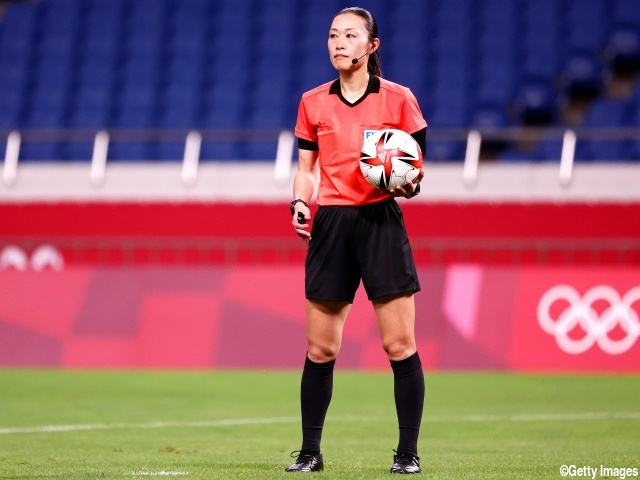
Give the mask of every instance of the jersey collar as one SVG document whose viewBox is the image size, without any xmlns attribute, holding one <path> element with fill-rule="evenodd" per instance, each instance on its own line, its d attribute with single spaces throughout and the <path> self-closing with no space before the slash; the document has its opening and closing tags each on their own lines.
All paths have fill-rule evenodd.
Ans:
<svg viewBox="0 0 640 480">
<path fill-rule="evenodd" d="M 380 89 L 380 79 L 375 75 L 370 75 L 368 84 L 367 88 L 362 96 L 357 100 L 353 103 L 351 103 L 345 99 L 341 92 L 340 84 L 340 80 L 336 79 L 330 86 L 329 94 L 334 94 L 338 95 L 339 99 L 346 105 L 350 107 L 354 107 L 359 104 L 371 93 L 379 93 Z"/>
</svg>

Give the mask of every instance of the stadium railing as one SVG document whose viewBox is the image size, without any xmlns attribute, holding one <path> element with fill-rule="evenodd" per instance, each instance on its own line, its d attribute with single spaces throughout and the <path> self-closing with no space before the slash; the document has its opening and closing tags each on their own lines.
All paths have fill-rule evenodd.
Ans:
<svg viewBox="0 0 640 480">
<path fill-rule="evenodd" d="M 34 129 L 30 130 L 0 130 L 0 141 L 7 139 L 3 168 L 3 182 L 10 185 L 15 179 L 19 161 L 21 145 L 26 142 L 35 143 L 93 143 L 93 155 L 85 160 L 92 162 L 91 180 L 98 183 L 103 179 L 110 143 L 146 142 L 159 144 L 168 143 L 184 143 L 183 168 L 183 180 L 185 184 L 193 183 L 197 177 L 197 165 L 200 160 L 208 161 L 217 159 L 201 159 L 200 148 L 204 142 L 272 142 L 278 146 L 272 158 L 262 159 L 268 161 L 275 161 L 276 177 L 288 178 L 288 172 L 294 157 L 295 140 L 291 131 L 278 129 L 213 129 L 191 130 L 138 129 L 79 130 L 69 129 Z M 549 142 L 558 141 L 563 145 L 557 159 L 559 163 L 559 174 L 561 182 L 568 183 L 571 179 L 574 160 L 582 160 L 576 157 L 576 145 L 578 141 L 613 142 L 634 142 L 640 146 L 640 130 L 636 127 L 556 127 L 552 128 L 530 127 L 509 127 L 492 129 L 444 128 L 430 128 L 427 142 L 457 142 L 465 145 L 464 153 L 457 160 L 464 161 L 464 181 L 470 184 L 475 182 L 483 144 L 533 143 L 543 141 Z M 132 161 L 153 160 L 132 158 Z M 532 152 L 531 161 L 538 160 Z M 431 160 L 428 149 L 427 161 Z"/>
</svg>

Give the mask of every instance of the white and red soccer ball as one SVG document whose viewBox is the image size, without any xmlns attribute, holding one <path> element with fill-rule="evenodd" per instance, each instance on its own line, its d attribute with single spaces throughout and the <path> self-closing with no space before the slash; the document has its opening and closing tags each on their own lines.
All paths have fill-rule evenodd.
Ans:
<svg viewBox="0 0 640 480">
<path fill-rule="evenodd" d="M 366 180 L 374 187 L 385 190 L 391 190 L 414 181 L 418 176 L 423 163 L 423 156 L 419 145 L 411 135 L 401 130 L 393 129 L 385 129 L 374 133 L 367 137 L 362 146 L 360 161 L 360 169 Z"/>
</svg>

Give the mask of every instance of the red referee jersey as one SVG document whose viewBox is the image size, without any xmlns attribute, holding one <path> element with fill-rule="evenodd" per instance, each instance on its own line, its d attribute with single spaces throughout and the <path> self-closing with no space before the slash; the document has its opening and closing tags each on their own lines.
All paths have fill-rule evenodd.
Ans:
<svg viewBox="0 0 640 480">
<path fill-rule="evenodd" d="M 318 205 L 362 205 L 375 203 L 388 199 L 389 193 L 375 188 L 366 181 L 360 170 L 359 161 L 361 148 L 366 137 L 375 131 L 392 128 L 402 130 L 412 134 L 427 126 L 415 97 L 409 89 L 371 74 L 367 89 L 362 97 L 354 103 L 350 103 L 342 96 L 339 79 L 325 84 L 303 94 L 299 107 L 295 134 L 298 138 L 318 144 L 320 168 L 320 181 L 317 200 Z"/>
</svg>

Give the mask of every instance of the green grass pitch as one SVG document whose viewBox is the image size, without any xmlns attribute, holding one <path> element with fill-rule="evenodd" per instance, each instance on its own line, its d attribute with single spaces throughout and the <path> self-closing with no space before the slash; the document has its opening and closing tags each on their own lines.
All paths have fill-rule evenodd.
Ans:
<svg viewBox="0 0 640 480">
<path fill-rule="evenodd" d="M 0 370 L 0 479 L 125 479 L 143 477 L 203 479 L 260 479 L 291 478 L 283 469 L 292 462 L 289 453 L 299 447 L 299 372 L 240 371 L 184 372 L 114 372 L 18 370 Z M 560 478 L 561 465 L 640 469 L 640 376 L 528 375 L 490 373 L 426 373 L 427 395 L 419 451 L 425 479 L 495 479 Z M 387 478 L 397 437 L 391 373 L 336 372 L 334 394 L 323 437 L 325 472 L 310 474 L 318 478 L 352 479 Z"/>
</svg>

